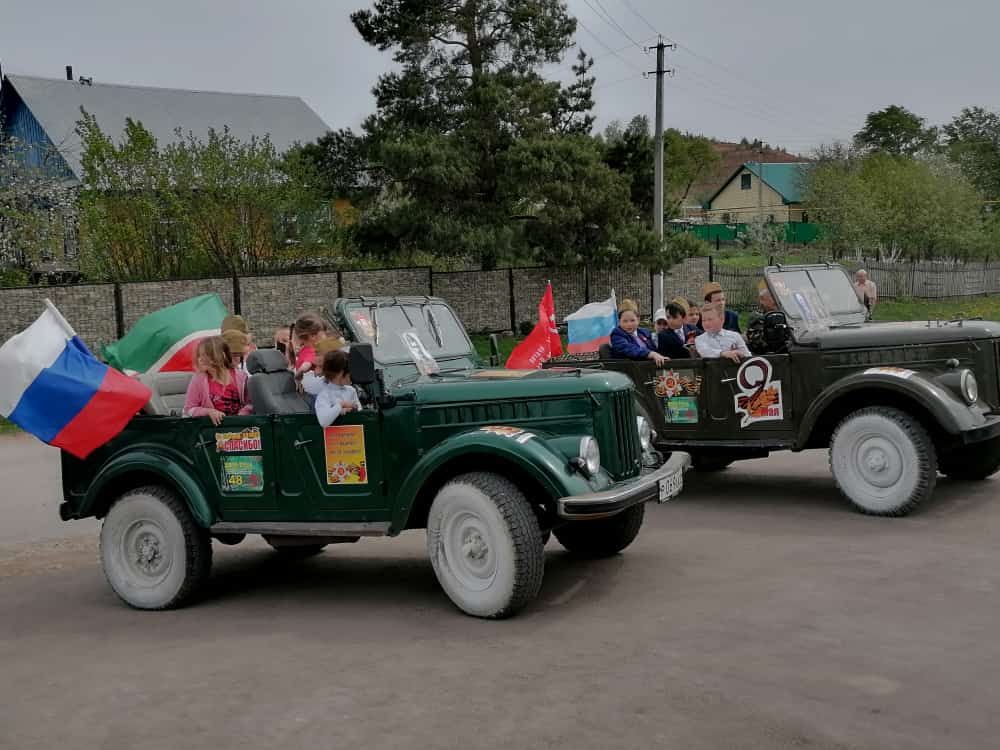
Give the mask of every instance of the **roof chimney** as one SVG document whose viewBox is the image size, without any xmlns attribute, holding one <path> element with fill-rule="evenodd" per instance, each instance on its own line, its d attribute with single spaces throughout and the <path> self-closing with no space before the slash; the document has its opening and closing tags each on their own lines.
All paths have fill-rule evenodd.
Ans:
<svg viewBox="0 0 1000 750">
<path fill-rule="evenodd" d="M 73 82 L 73 69 L 71 65 L 65 66 L 66 80 Z"/>
</svg>

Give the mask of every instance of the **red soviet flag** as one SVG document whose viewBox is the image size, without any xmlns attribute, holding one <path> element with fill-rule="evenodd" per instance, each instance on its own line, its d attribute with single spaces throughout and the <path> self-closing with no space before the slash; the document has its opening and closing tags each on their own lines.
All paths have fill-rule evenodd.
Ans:
<svg viewBox="0 0 1000 750">
<path fill-rule="evenodd" d="M 550 281 L 540 303 L 540 310 L 544 310 L 548 320 L 548 330 L 550 342 L 550 356 L 559 356 L 563 354 L 561 339 L 558 331 L 555 310 L 553 294 L 551 283 Z M 541 320 L 541 313 L 538 318 Z"/>
<path fill-rule="evenodd" d="M 552 287 L 549 281 L 538 307 L 538 321 L 532 331 L 512 352 L 506 364 L 508 369 L 536 369 L 553 356 L 558 356 L 563 353 L 562 346 L 556 323 Z"/>
</svg>

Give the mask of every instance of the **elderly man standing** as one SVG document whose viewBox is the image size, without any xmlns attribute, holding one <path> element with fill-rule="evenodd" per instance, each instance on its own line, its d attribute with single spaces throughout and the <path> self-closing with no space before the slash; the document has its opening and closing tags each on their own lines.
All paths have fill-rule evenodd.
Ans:
<svg viewBox="0 0 1000 750">
<path fill-rule="evenodd" d="M 867 272 L 864 268 L 856 271 L 854 278 L 854 288 L 859 300 L 868 309 L 868 317 L 871 317 L 871 313 L 877 302 L 877 291 L 876 286 L 873 281 L 868 280 Z"/>
</svg>

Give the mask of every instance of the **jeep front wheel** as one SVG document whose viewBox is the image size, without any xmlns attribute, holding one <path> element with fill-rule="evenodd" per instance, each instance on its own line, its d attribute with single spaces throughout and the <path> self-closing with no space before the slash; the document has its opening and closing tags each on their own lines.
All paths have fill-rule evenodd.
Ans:
<svg viewBox="0 0 1000 750">
<path fill-rule="evenodd" d="M 838 425 L 831 440 L 829 460 L 833 477 L 842 494 L 864 513 L 885 516 L 899 516 L 907 514 L 918 504 L 931 496 L 936 482 L 937 462 L 935 447 L 925 428 L 909 414 L 892 407 L 869 407 L 850 414 Z"/>
<path fill-rule="evenodd" d="M 189 601 L 207 577 L 211 566 L 211 541 L 207 532 L 196 524 L 186 505 L 171 492 L 162 487 L 148 486 L 126 492 L 113 504 L 104 520 L 100 537 L 100 552 L 105 575 L 114 592 L 127 604 L 138 609 L 159 610 L 178 607 Z"/>
<path fill-rule="evenodd" d="M 1000 470 L 1000 437 L 982 443 L 964 446 L 956 451 L 942 456 L 940 460 L 940 472 L 953 479 L 976 481 L 986 479 Z"/>
<path fill-rule="evenodd" d="M 473 616 L 498 619 L 511 616 L 537 596 L 543 576 L 544 558 L 542 535 L 536 516 L 521 490 L 508 479 L 491 473 L 477 472 L 459 476 L 446 483 L 437 494 L 430 509 L 427 526 L 428 553 L 438 581 L 451 600 L 463 611 Z"/>
<path fill-rule="evenodd" d="M 555 529 L 554 533 L 557 539 L 567 551 L 579 557 L 594 558 L 610 557 L 622 551 L 634 541 L 643 523 L 645 506 L 641 504 L 631 507 L 607 519 L 569 522 Z"/>
</svg>

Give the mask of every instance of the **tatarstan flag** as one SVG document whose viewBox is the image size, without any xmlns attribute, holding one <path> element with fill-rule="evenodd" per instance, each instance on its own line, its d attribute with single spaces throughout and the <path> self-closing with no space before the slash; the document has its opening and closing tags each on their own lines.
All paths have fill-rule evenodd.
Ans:
<svg viewBox="0 0 1000 750">
<path fill-rule="evenodd" d="M 107 363 L 124 372 L 184 372 L 194 370 L 195 349 L 202 338 L 220 334 L 220 327 L 228 312 L 217 294 L 205 294 L 156 311 L 139 319 L 122 339 L 101 349 Z"/>
</svg>

